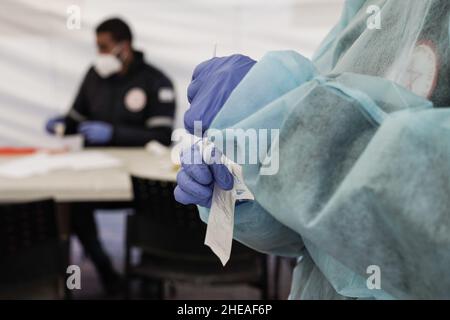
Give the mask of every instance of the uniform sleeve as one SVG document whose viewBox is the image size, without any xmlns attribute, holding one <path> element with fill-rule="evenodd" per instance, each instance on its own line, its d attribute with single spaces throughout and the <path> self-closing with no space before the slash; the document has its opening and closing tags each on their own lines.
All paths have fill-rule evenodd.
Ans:
<svg viewBox="0 0 450 320">
<path fill-rule="evenodd" d="M 84 79 L 79 89 L 76 97 L 71 109 L 68 113 L 65 118 L 65 134 L 76 134 L 79 124 L 89 118 L 90 108 L 89 103 L 87 97 L 87 93 L 86 89 L 88 85 L 89 79 L 92 70 L 89 70 Z"/>
<path fill-rule="evenodd" d="M 120 146 L 143 146 L 150 141 L 155 140 L 166 146 L 171 145 L 171 136 L 173 124 L 176 105 L 175 100 L 175 93 L 173 83 L 165 76 L 161 74 L 151 83 L 149 83 L 149 100 L 146 107 L 146 118 L 142 126 L 131 126 L 119 124 L 114 127 L 113 141 L 113 145 Z"/>
</svg>

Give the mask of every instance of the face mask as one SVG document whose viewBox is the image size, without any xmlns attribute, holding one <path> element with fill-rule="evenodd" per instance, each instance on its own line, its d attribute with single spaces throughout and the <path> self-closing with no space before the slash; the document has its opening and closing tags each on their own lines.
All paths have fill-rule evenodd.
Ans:
<svg viewBox="0 0 450 320">
<path fill-rule="evenodd" d="M 111 52 L 113 53 L 104 54 L 99 54 L 96 59 L 94 63 L 94 68 L 97 73 L 103 78 L 106 78 L 121 71 L 123 67 L 123 63 L 114 53 L 117 50 L 115 49 Z"/>
</svg>

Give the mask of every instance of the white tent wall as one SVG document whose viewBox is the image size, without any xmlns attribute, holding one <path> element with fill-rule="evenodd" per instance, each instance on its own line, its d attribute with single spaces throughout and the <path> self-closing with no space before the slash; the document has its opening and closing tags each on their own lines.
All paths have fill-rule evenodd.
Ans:
<svg viewBox="0 0 450 320">
<path fill-rule="evenodd" d="M 258 0 L 61 0 L 0 0 L 0 146 L 49 146 L 53 139 L 44 133 L 45 122 L 49 117 L 65 113 L 70 107 L 82 78 L 95 56 L 94 28 L 102 19 L 113 16 L 122 17 L 131 24 L 135 37 L 135 47 L 145 52 L 147 61 L 161 69 L 171 77 L 175 84 L 177 92 L 177 127 L 182 127 L 182 116 L 188 105 L 185 95 L 193 69 L 199 62 L 211 58 L 216 43 L 218 56 L 239 52 L 258 59 L 270 50 L 293 49 L 309 57 L 340 16 L 343 0 L 279 0 L 270 2 Z M 70 14 L 67 10 L 73 4 L 81 9 L 81 29 L 71 29 L 66 26 Z"/>
</svg>

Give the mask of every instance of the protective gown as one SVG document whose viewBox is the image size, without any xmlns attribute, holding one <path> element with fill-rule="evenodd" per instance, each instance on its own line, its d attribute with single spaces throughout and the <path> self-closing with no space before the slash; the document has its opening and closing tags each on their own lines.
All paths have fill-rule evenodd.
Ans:
<svg viewBox="0 0 450 320">
<path fill-rule="evenodd" d="M 236 152 L 229 154 L 224 146 L 222 151 L 233 160 L 248 157 L 250 147 L 247 142 L 227 133 L 227 129 L 276 129 L 266 144 L 258 144 L 258 162 L 243 165 L 245 181 L 255 196 L 255 201 L 236 205 L 234 237 L 258 251 L 297 258 L 290 299 L 340 299 L 351 298 L 374 299 L 450 298 L 450 138 L 450 110 L 443 108 L 449 105 L 449 2 L 445 0 L 348 0 L 341 20 L 324 41 L 311 62 L 296 52 L 271 52 L 255 65 L 233 93 L 213 122 L 209 136 L 216 141 L 222 137 L 224 145 L 233 145 Z M 371 266 L 379 268 L 381 289 L 367 287 L 368 271 Z M 208 218 L 208 209 L 200 208 L 200 216 L 205 222 Z M 278 162 L 277 170 L 270 172 L 267 164 Z"/>
</svg>

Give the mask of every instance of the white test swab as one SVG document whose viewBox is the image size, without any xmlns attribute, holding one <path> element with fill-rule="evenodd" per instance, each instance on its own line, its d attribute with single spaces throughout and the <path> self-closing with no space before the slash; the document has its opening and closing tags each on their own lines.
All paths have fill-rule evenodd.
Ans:
<svg viewBox="0 0 450 320">
<path fill-rule="evenodd" d="M 213 53 L 213 57 L 214 59 L 217 55 L 217 43 L 214 44 Z"/>
</svg>

